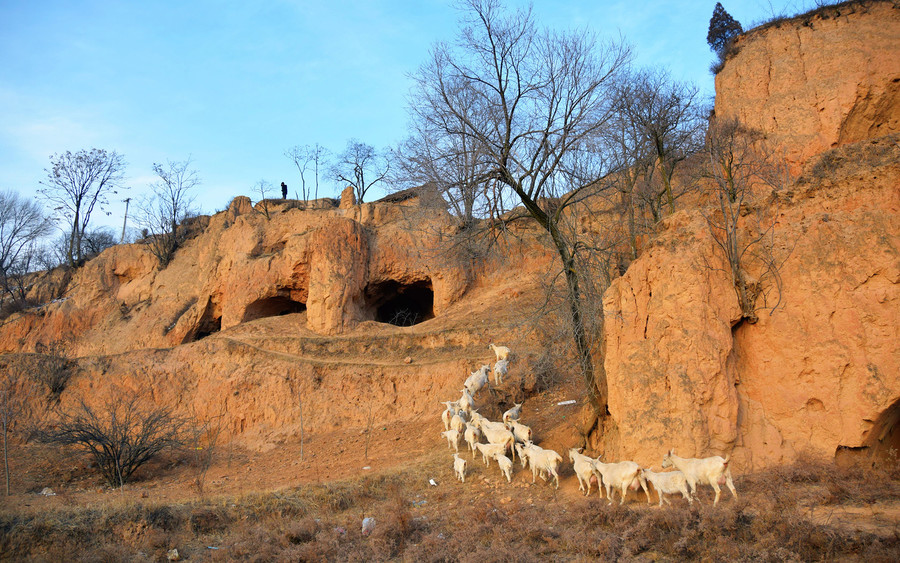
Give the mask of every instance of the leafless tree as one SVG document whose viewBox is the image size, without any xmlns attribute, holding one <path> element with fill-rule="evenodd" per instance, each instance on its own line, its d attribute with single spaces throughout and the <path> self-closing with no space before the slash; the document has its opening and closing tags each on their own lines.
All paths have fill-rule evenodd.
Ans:
<svg viewBox="0 0 900 563">
<path fill-rule="evenodd" d="M 125 164 L 124 157 L 114 151 L 110 152 L 100 149 L 81 150 L 74 154 L 69 151 L 51 156 L 51 167 L 46 170 L 47 176 L 39 192 L 53 210 L 62 217 L 69 226 L 68 241 L 66 247 L 66 262 L 71 268 L 82 260 L 83 239 L 90 223 L 91 217 L 96 207 L 102 210 L 108 203 L 107 197 L 111 194 L 115 194 L 121 186 Z"/>
<path fill-rule="evenodd" d="M 260 195 L 260 202 L 263 206 L 263 210 L 267 220 L 270 219 L 268 204 L 268 196 L 272 189 L 272 184 L 266 180 L 260 178 L 254 185 L 253 190 Z"/>
<path fill-rule="evenodd" d="M 600 42 L 587 31 L 556 32 L 537 29 L 529 9 L 507 14 L 498 0 L 470 0 L 466 2 L 465 25 L 455 47 L 439 43 L 432 49 L 429 60 L 415 74 L 414 114 L 428 117 L 438 135 L 468 140 L 465 146 L 477 151 L 481 163 L 475 183 L 495 184 L 514 195 L 526 212 L 547 234 L 560 260 L 561 275 L 565 282 L 568 309 L 579 366 L 592 404 L 598 413 L 607 414 L 607 385 L 602 359 L 594 365 L 592 354 L 601 351 L 596 345 L 602 341 L 602 314 L 593 326 L 586 326 L 585 282 L 594 274 L 582 269 L 581 253 L 592 251 L 579 237 L 578 221 L 589 211 L 588 200 L 599 195 L 610 164 L 600 147 L 599 136 L 612 120 L 615 88 L 630 60 L 629 48 L 617 42 Z M 440 146 L 460 148 L 461 144 L 448 141 Z"/>
<path fill-rule="evenodd" d="M 123 487 L 137 469 L 166 450 L 179 447 L 184 443 L 185 421 L 175 416 L 170 408 L 146 405 L 140 395 L 124 394 L 113 398 L 99 408 L 90 407 L 82 398 L 73 410 L 61 414 L 58 421 L 36 432 L 36 438 L 41 442 L 67 446 L 76 446 L 90 453 L 109 485 L 116 487 Z"/>
<path fill-rule="evenodd" d="M 152 194 L 138 202 L 138 221 L 140 226 L 148 231 L 148 235 L 143 241 L 158 260 L 161 268 L 166 267 L 183 241 L 179 227 L 184 220 L 194 213 L 192 207 L 194 199 L 192 192 L 201 182 L 197 171 L 190 168 L 192 162 L 189 157 L 186 161 L 168 161 L 166 165 L 154 163 L 153 168 L 158 180 L 151 185 Z"/>
<path fill-rule="evenodd" d="M 3 451 L 6 495 L 10 496 L 9 438 L 14 426 L 21 428 L 25 426 L 23 418 L 27 411 L 28 403 L 32 390 L 27 381 L 18 370 L 8 369 L 0 375 L 0 431 L 2 431 Z"/>
<path fill-rule="evenodd" d="M 313 173 L 313 200 L 318 199 L 320 171 L 328 165 L 329 150 L 317 143 L 312 145 L 295 146 L 285 151 L 285 156 L 289 158 L 295 165 L 300 173 L 301 183 L 301 199 L 305 201 L 309 200 L 309 191 L 306 183 L 308 171 Z"/>
<path fill-rule="evenodd" d="M 606 131 L 606 143 L 619 171 L 612 180 L 619 195 L 619 205 L 627 221 L 631 259 L 637 258 L 639 237 L 650 234 L 665 214 L 675 212 L 675 200 L 691 185 L 685 182 L 681 190 L 677 189 L 673 180 L 677 168 L 686 158 L 700 150 L 705 126 L 697 88 L 690 84 L 673 80 L 666 71 L 658 69 L 644 69 L 636 72 L 620 84 L 613 123 Z"/>
<path fill-rule="evenodd" d="M 209 415 L 200 415 L 192 410 L 191 423 L 188 427 L 188 445 L 191 449 L 193 454 L 191 458 L 196 472 L 193 485 L 199 495 L 203 496 L 205 489 L 206 476 L 216 456 L 220 436 L 224 428 L 224 423 L 227 411 L 224 401 L 215 412 Z"/>
<path fill-rule="evenodd" d="M 45 216 L 42 209 L 36 202 L 28 200 L 11 191 L 2 191 L 0 195 L 0 283 L 5 294 L 15 302 L 24 303 L 25 297 L 24 276 L 29 271 L 36 246 L 42 238 L 50 234 L 52 227 Z"/>
<path fill-rule="evenodd" d="M 384 180 L 390 170 L 389 161 L 381 155 L 371 146 L 354 139 L 350 139 L 344 151 L 336 159 L 332 167 L 332 174 L 335 180 L 342 183 L 353 187 L 356 196 L 357 202 L 362 203 L 366 194 L 373 185 Z"/>
<path fill-rule="evenodd" d="M 634 124 L 634 129 L 647 146 L 650 159 L 647 177 L 644 183 L 645 191 L 642 195 L 655 223 L 661 219 L 667 207 L 669 213 L 675 212 L 675 201 L 678 196 L 673 187 L 673 178 L 677 165 L 701 148 L 705 122 L 702 118 L 698 89 L 690 84 L 673 80 L 664 70 L 646 70 L 636 74 L 627 82 L 628 86 L 619 97 L 620 108 L 626 119 Z"/>
<path fill-rule="evenodd" d="M 430 106 L 417 106 L 413 108 L 412 134 L 396 148 L 393 154 L 395 162 L 395 184 L 402 187 L 426 186 L 437 191 L 464 228 L 472 226 L 476 219 L 494 216 L 498 210 L 491 204 L 497 201 L 487 190 L 488 184 L 482 180 L 488 169 L 490 162 L 485 158 L 485 152 L 478 146 L 472 146 L 473 139 L 468 135 L 447 133 L 443 127 L 452 116 L 434 115 Z M 467 125 L 459 122 L 458 128 L 461 132 Z"/>
<path fill-rule="evenodd" d="M 777 162 L 763 144 L 762 134 L 744 127 L 735 119 L 718 120 L 711 119 L 704 154 L 706 162 L 702 170 L 713 208 L 704 214 L 715 244 L 723 253 L 744 320 L 752 324 L 758 321 L 757 311 L 763 308 L 777 309 L 781 300 L 781 280 L 779 272 L 786 257 L 775 258 L 774 219 L 762 211 L 772 206 L 760 206 L 759 201 L 787 182 L 787 172 L 782 163 Z"/>
</svg>

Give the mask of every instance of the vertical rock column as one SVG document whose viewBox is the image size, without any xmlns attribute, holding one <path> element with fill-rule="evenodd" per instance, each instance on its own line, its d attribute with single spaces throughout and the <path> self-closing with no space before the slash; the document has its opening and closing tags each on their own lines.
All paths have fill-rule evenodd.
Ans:
<svg viewBox="0 0 900 563">
<path fill-rule="evenodd" d="M 369 257 L 369 247 L 365 228 L 356 221 L 336 217 L 331 219 L 315 232 L 312 238 L 310 264 L 309 293 L 307 305 L 307 321 L 309 329 L 321 334 L 333 335 L 352 329 L 363 317 L 363 291 L 366 286 Z"/>
</svg>

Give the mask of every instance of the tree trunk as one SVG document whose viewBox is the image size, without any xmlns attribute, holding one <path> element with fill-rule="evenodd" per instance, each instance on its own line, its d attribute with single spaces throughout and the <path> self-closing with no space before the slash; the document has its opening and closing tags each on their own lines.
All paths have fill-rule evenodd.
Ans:
<svg viewBox="0 0 900 563">
<path fill-rule="evenodd" d="M 605 369 L 601 360 L 600 365 L 595 369 L 590 347 L 584 325 L 584 305 L 580 288 L 579 274 L 575 260 L 555 223 L 547 223 L 552 239 L 562 260 L 567 286 L 567 299 L 569 306 L 572 324 L 573 337 L 575 342 L 577 357 L 590 403 L 598 416 L 605 417 L 608 411 L 607 407 L 608 393 Z M 596 313 L 602 316 L 602 309 Z M 599 324 L 602 328 L 602 318 Z"/>
<path fill-rule="evenodd" d="M 5 419 L 4 421 L 2 430 L 3 434 L 3 451 L 4 459 L 5 481 L 5 488 L 6 496 L 10 496 L 10 478 L 8 458 L 8 452 L 7 435 L 8 425 Z"/>
</svg>

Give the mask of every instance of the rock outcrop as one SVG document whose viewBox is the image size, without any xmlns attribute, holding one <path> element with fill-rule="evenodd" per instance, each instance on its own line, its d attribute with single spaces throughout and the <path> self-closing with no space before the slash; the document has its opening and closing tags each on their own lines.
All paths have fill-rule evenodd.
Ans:
<svg viewBox="0 0 900 563">
<path fill-rule="evenodd" d="M 445 210 L 392 203 L 368 203 L 345 209 L 326 208 L 306 209 L 268 202 L 267 214 L 252 207 L 247 197 L 238 197 L 222 212 L 210 218 L 204 231 L 179 249 L 171 263 L 160 271 L 152 254 L 140 244 L 115 246 L 77 270 L 71 280 L 52 277 L 34 287 L 33 294 L 49 294 L 46 284 L 63 287 L 64 298 L 9 318 L 0 332 L 0 351 L 31 351 L 62 340 L 73 355 L 117 353 L 151 347 L 168 347 L 183 344 L 257 318 L 307 311 L 307 328 L 322 335 L 340 334 L 365 321 L 377 319 L 380 307 L 405 309 L 404 290 L 414 283 L 423 298 L 410 305 L 423 320 L 442 313 L 466 291 L 471 279 L 463 263 L 446 260 L 447 254 L 432 251 L 443 229 L 451 225 Z M 427 223 L 427 230 L 413 226 Z"/>
<path fill-rule="evenodd" d="M 780 296 L 781 304 L 773 310 L 763 310 L 756 325 L 740 321 L 741 313 L 720 256 L 700 213 L 682 212 L 668 219 L 659 238 L 607 292 L 604 303 L 607 322 L 607 371 L 610 393 L 609 409 L 621 436 L 618 455 L 644 464 L 659 463 L 659 453 L 671 447 L 687 456 L 731 453 L 737 465 L 747 470 L 789 461 L 804 451 L 832 457 L 841 449 L 877 448 L 872 430 L 900 399 L 900 221 L 900 134 L 844 147 L 819 156 L 792 189 L 778 195 L 776 203 L 776 256 L 780 264 L 781 294 L 769 286 L 770 307 Z"/>
<path fill-rule="evenodd" d="M 809 15 L 762 27 L 737 38 L 733 54 L 716 77 L 715 113 L 719 117 L 737 117 L 743 124 L 764 132 L 771 148 L 783 154 L 796 174 L 811 157 L 831 148 L 900 131 L 900 4 L 890 0 L 873 0 L 820 9 Z"/>
</svg>

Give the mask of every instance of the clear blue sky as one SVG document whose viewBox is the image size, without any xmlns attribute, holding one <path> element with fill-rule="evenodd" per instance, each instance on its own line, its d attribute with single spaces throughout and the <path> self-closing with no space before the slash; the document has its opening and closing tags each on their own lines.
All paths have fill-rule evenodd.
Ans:
<svg viewBox="0 0 900 563">
<path fill-rule="evenodd" d="M 300 175 L 283 153 L 290 146 L 317 143 L 339 153 L 350 137 L 380 148 L 397 143 L 406 133 L 407 74 L 416 72 L 434 41 L 454 39 L 458 15 L 450 0 L 350 0 L 255 1 L 0 0 L 0 188 L 33 194 L 44 177 L 50 154 L 96 147 L 119 152 L 127 159 L 128 196 L 139 197 L 153 180 L 152 163 L 192 158 L 202 180 L 196 201 L 205 214 L 223 209 L 236 194 L 254 196 L 251 188 L 259 179 L 288 184 L 293 197 Z M 587 27 L 604 36 L 622 36 L 634 47 L 637 64 L 666 66 L 676 78 L 694 81 L 711 100 L 714 85 L 708 69 L 713 56 L 704 40 L 715 1 L 563 0 L 533 2 L 538 24 L 556 28 Z M 724 7 L 745 26 L 783 12 L 791 14 L 814 7 L 814 0 L 725 0 Z M 122 205 L 116 205 L 110 218 L 97 218 L 99 224 L 121 225 Z M 322 196 L 337 195 L 338 187 L 327 181 Z M 512 7 L 525 1 L 507 0 Z"/>
</svg>

